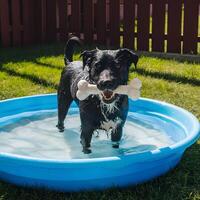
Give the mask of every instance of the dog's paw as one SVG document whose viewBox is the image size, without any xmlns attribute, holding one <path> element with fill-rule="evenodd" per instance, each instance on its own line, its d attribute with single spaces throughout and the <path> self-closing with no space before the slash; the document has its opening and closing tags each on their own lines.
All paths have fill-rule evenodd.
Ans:
<svg viewBox="0 0 200 200">
<path fill-rule="evenodd" d="M 114 143 L 113 142 L 112 147 L 117 149 L 118 147 L 119 149 L 119 143 Z"/>
<path fill-rule="evenodd" d="M 88 148 L 84 148 L 83 151 L 84 154 L 88 154 L 92 153 L 92 150 Z"/>
<path fill-rule="evenodd" d="M 63 124 L 59 124 L 59 123 L 55 126 L 58 128 L 59 132 L 64 132 L 64 125 Z"/>
</svg>

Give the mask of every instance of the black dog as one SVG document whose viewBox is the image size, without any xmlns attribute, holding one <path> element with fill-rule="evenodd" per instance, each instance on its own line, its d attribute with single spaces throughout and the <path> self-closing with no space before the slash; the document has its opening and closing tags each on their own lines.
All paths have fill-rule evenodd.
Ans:
<svg viewBox="0 0 200 200">
<path fill-rule="evenodd" d="M 81 145 L 82 143 L 84 153 L 91 153 L 90 146 L 91 141 L 94 130 L 98 129 L 102 129 L 107 131 L 111 130 L 111 138 L 114 148 L 119 148 L 119 142 L 122 136 L 122 130 L 127 116 L 128 108 L 128 96 L 115 94 L 112 92 L 120 85 L 126 85 L 128 81 L 129 68 L 132 63 L 137 64 L 138 60 L 138 56 L 129 49 L 109 50 L 101 50 L 97 49 L 89 51 L 85 51 L 81 54 L 83 61 L 72 61 L 73 51 L 75 45 L 81 43 L 77 37 L 72 37 L 67 43 L 65 50 L 65 62 L 66 66 L 62 72 L 58 92 L 58 128 L 61 132 L 64 131 L 64 121 L 70 105 L 73 100 L 79 105 L 81 124 Z M 96 84 L 98 89 L 102 91 L 101 95 L 90 95 L 86 100 L 80 101 L 76 98 L 77 84 L 82 78 L 92 84 Z"/>
</svg>

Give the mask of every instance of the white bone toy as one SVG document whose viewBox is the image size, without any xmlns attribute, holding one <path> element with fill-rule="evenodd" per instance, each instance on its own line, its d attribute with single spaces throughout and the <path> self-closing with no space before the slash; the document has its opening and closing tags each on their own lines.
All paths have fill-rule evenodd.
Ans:
<svg viewBox="0 0 200 200">
<path fill-rule="evenodd" d="M 140 90 L 142 86 L 142 85 L 141 81 L 137 78 L 135 78 L 128 84 L 130 85 L 121 85 L 116 89 L 112 92 L 115 93 L 120 94 L 127 95 L 133 99 L 138 99 L 140 96 Z M 92 84 L 90 84 L 85 80 L 80 80 L 78 83 L 78 90 L 76 94 L 76 95 L 79 100 L 84 100 L 90 95 L 99 94 L 99 95 L 103 92 L 99 90 L 98 90 L 97 86 Z"/>
</svg>

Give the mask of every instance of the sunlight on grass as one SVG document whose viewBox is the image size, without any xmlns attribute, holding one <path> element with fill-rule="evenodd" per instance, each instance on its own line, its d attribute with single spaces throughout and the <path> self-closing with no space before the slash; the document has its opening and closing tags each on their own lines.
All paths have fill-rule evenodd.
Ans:
<svg viewBox="0 0 200 200">
<path fill-rule="evenodd" d="M 173 60 L 168 60 L 156 58 L 145 57 L 141 57 L 138 64 L 139 65 L 146 70 L 159 72 L 166 73 L 171 73 L 174 75 L 178 75 L 184 77 L 196 79 L 200 79 L 200 66 L 199 64 L 195 64 L 184 62 L 180 62 Z"/>
<path fill-rule="evenodd" d="M 63 55 L 59 55 L 61 56 L 54 56 L 44 57 L 46 56 L 40 57 L 35 59 L 37 64 L 48 66 L 48 65 L 51 66 L 56 67 L 62 69 L 64 65 L 63 59 Z"/>
</svg>

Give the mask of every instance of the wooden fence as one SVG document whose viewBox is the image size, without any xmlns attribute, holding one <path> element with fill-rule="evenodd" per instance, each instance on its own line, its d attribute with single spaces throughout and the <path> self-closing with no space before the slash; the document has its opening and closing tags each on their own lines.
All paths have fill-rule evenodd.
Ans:
<svg viewBox="0 0 200 200">
<path fill-rule="evenodd" d="M 46 43 L 58 41 L 67 41 L 68 34 L 72 33 L 84 39 L 85 43 L 95 43 L 117 47 L 122 46 L 141 51 L 149 51 L 196 54 L 200 53 L 198 49 L 200 42 L 200 23 L 199 16 L 200 0 L 0 0 L 0 44 L 5 47 L 12 46 L 20 46 L 41 43 Z"/>
</svg>

